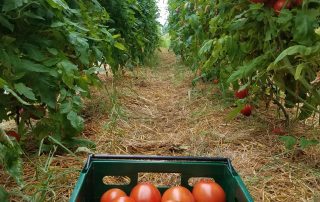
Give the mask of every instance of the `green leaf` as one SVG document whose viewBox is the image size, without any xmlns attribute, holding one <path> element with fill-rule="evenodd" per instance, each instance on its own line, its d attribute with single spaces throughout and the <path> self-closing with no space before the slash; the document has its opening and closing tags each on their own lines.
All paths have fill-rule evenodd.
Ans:
<svg viewBox="0 0 320 202">
<path fill-rule="evenodd" d="M 0 187 L 0 201 L 5 202 L 9 202 L 9 194 L 1 185 Z"/>
<path fill-rule="evenodd" d="M 320 43 L 318 43 L 314 45 L 316 46 L 310 47 L 309 47 L 302 45 L 295 45 L 290 47 L 286 49 L 278 56 L 274 62 L 274 64 L 276 64 L 287 56 L 299 54 L 306 56 L 316 53 L 320 51 Z"/>
<path fill-rule="evenodd" d="M 41 64 L 37 64 L 29 60 L 22 59 L 15 64 L 16 69 L 23 71 L 35 72 L 42 73 L 51 72 L 51 69 Z"/>
<path fill-rule="evenodd" d="M 70 112 L 71 112 L 73 107 L 71 102 L 66 101 L 62 103 L 60 107 L 60 111 L 62 114 L 66 114 Z"/>
<path fill-rule="evenodd" d="M 73 71 L 79 69 L 76 67 L 78 66 L 74 64 L 70 61 L 68 60 L 64 60 L 60 62 L 57 65 L 58 67 L 63 69 L 66 73 L 70 75 L 73 74 Z"/>
<path fill-rule="evenodd" d="M 304 137 L 303 136 L 300 140 L 300 147 L 303 149 L 305 149 L 311 146 L 314 146 L 319 144 L 319 141 L 314 139 L 310 140 L 311 139 L 307 139 Z"/>
<path fill-rule="evenodd" d="M 0 161 L 4 166 L 5 170 L 9 173 L 11 177 L 13 177 L 16 182 L 20 185 L 22 185 L 22 160 L 20 156 L 22 152 L 20 146 L 16 143 L 15 143 L 11 146 L 7 146 L 0 143 Z"/>
<path fill-rule="evenodd" d="M 32 90 L 32 89 L 26 86 L 24 86 L 26 85 L 22 83 L 18 83 L 14 85 L 15 88 L 19 94 L 23 95 L 29 99 L 32 100 L 38 100 L 35 97 L 35 95 Z"/>
<path fill-rule="evenodd" d="M 244 106 L 244 104 L 239 104 L 237 107 L 227 114 L 226 119 L 228 121 L 230 121 L 236 118 L 239 114 L 240 113 Z"/>
<path fill-rule="evenodd" d="M 70 9 L 67 3 L 63 0 L 47 0 L 48 4 L 52 7 L 60 10 L 68 10 Z"/>
<path fill-rule="evenodd" d="M 314 36 L 314 32 L 315 18 L 316 17 L 312 16 L 312 12 L 306 11 L 300 11 L 295 17 L 295 24 L 293 32 L 293 37 L 295 41 L 300 43 L 301 44 L 307 44 L 311 45 L 312 43 L 312 36 Z"/>
<path fill-rule="evenodd" d="M 76 137 L 71 137 L 73 138 L 68 138 L 64 140 L 63 141 L 64 144 L 72 148 L 82 147 L 91 148 L 95 148 L 95 146 L 96 146 L 94 142 L 87 139 L 78 138 Z"/>
<path fill-rule="evenodd" d="M 299 64 L 296 69 L 295 76 L 294 74 L 295 80 L 299 80 L 301 76 L 301 73 L 305 66 L 305 64 Z"/>
<path fill-rule="evenodd" d="M 4 0 L 2 8 L 2 11 L 6 12 L 9 11 L 13 10 L 23 5 L 24 1 L 25 0 Z"/>
<path fill-rule="evenodd" d="M 251 74 L 259 69 L 263 68 L 266 61 L 267 56 L 265 55 L 261 55 L 242 66 L 239 67 L 237 71 L 233 72 L 230 76 L 227 81 L 229 83 L 231 83 L 239 79 L 241 79 L 250 76 Z"/>
<path fill-rule="evenodd" d="M 121 43 L 117 42 L 116 43 L 115 41 L 114 46 L 120 50 L 124 51 L 127 50 L 125 46 Z"/>
<path fill-rule="evenodd" d="M 40 77 L 35 81 L 32 84 L 34 92 L 35 92 L 40 96 L 41 100 L 41 102 L 47 104 L 51 109 L 55 109 L 56 108 L 57 96 L 57 92 L 58 90 L 56 89 L 55 82 L 50 76 L 44 76 L 44 75 Z"/>
<path fill-rule="evenodd" d="M 76 112 L 72 111 L 68 113 L 67 118 L 70 122 L 73 127 L 74 128 L 79 131 L 83 129 L 84 127 L 84 121 L 82 117 L 78 116 L 78 114 Z"/>
<path fill-rule="evenodd" d="M 209 40 L 205 42 L 204 43 L 204 44 L 199 51 L 199 55 L 201 56 L 209 52 L 211 49 L 213 42 L 213 40 Z"/>
<path fill-rule="evenodd" d="M 313 114 L 314 110 L 314 109 L 309 106 L 311 105 L 305 104 L 300 108 L 300 112 L 298 118 L 300 120 L 304 120 L 308 118 Z"/>
<path fill-rule="evenodd" d="M 59 54 L 57 53 L 59 53 L 57 49 L 53 48 L 47 48 L 48 52 L 55 56 Z"/>
<path fill-rule="evenodd" d="M 3 88 L 5 84 L 6 86 L 7 84 L 7 82 L 3 79 L 0 77 L 0 88 Z"/>
<path fill-rule="evenodd" d="M 29 57 L 34 60 L 39 62 L 45 60 L 46 58 L 42 52 L 39 50 L 42 50 L 38 47 L 32 44 L 26 44 L 25 43 L 24 48 L 26 51 Z"/>
<path fill-rule="evenodd" d="M 74 85 L 74 78 L 72 74 L 69 74 L 63 73 L 62 78 L 62 80 L 64 83 L 65 84 L 71 89 L 73 89 Z"/>
<path fill-rule="evenodd" d="M 295 137 L 291 136 L 282 136 L 278 139 L 284 143 L 287 150 L 292 150 L 296 144 L 297 143 L 297 139 Z"/>
<path fill-rule="evenodd" d="M 3 87 L 5 91 L 6 92 L 7 92 L 11 94 L 15 97 L 16 97 L 18 101 L 25 105 L 31 105 L 29 103 L 25 101 L 12 90 L 7 86 L 5 84 L 4 87 Z"/>
<path fill-rule="evenodd" d="M 316 29 L 315 28 L 315 33 L 320 36 L 320 27 Z"/>
<path fill-rule="evenodd" d="M 0 24 L 4 27 L 8 29 L 12 32 L 14 31 L 14 25 L 7 20 L 4 16 L 0 15 Z"/>
</svg>

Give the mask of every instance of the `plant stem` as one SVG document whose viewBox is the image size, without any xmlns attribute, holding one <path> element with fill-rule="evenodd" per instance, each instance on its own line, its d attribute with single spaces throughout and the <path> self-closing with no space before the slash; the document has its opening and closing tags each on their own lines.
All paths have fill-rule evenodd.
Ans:
<svg viewBox="0 0 320 202">
<path fill-rule="evenodd" d="M 284 107 L 277 99 L 273 99 L 274 103 L 280 108 L 284 115 L 286 120 L 286 127 L 288 127 L 290 122 L 290 118 L 288 113 L 286 111 Z"/>
</svg>

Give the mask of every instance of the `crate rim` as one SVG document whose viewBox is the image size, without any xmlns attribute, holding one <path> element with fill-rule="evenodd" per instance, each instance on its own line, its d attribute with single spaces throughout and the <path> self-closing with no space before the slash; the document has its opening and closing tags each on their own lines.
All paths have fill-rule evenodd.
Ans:
<svg viewBox="0 0 320 202">
<path fill-rule="evenodd" d="M 171 156 L 149 155 L 120 155 L 100 154 L 90 154 L 88 157 L 83 169 L 82 172 L 87 172 L 91 165 L 93 161 L 98 160 L 137 160 L 141 161 L 141 160 L 162 161 L 176 161 L 197 162 L 219 162 L 225 164 L 232 173 L 233 174 L 237 175 L 237 173 L 232 164 L 230 159 L 225 157 L 213 157 L 191 156 Z"/>
</svg>

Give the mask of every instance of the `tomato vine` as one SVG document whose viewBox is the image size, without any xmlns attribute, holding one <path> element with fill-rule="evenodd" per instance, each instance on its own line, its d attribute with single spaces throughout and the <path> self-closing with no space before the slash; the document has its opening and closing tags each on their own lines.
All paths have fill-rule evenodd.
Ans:
<svg viewBox="0 0 320 202">
<path fill-rule="evenodd" d="M 100 64 L 109 64 L 114 72 L 121 67 L 131 67 L 141 64 L 155 52 L 159 42 L 158 24 L 156 20 L 158 13 L 155 1 L 139 0 L 126 0 L 122 1 L 112 0 L 23 0 L 2 0 L 0 6 L 0 122 L 15 119 L 18 126 L 16 131 L 21 137 L 20 143 L 22 147 L 25 140 L 32 140 L 39 144 L 46 138 L 49 137 L 71 148 L 84 144 L 91 145 L 93 143 L 76 138 L 84 127 L 84 120 L 81 116 L 82 102 L 83 97 L 90 97 L 90 86 L 101 84 L 96 73 L 104 69 Z M 0 139 L 0 162 L 14 177 L 16 172 L 10 172 L 12 167 L 21 168 L 21 161 L 17 157 L 22 153 L 17 150 L 20 146 L 15 140 L 8 143 L 7 134 L 1 130 Z M 10 151 L 19 154 L 11 158 L 12 164 L 6 164 Z M 30 128 L 30 119 L 38 120 L 35 125 Z M 28 129 L 32 129 L 31 134 Z"/>
<path fill-rule="evenodd" d="M 263 101 L 276 103 L 284 113 L 288 122 L 289 116 L 286 109 L 291 108 L 297 109 L 298 119 L 303 120 L 315 114 L 319 114 L 320 98 L 320 92 L 319 85 L 312 82 L 317 78 L 317 74 L 320 70 L 320 36 L 318 31 L 320 24 L 320 5 L 318 1 L 308 0 L 301 1 L 281 0 L 274 1 L 270 0 L 229 0 L 223 1 L 191 0 L 187 1 L 177 0 L 169 0 L 170 13 L 169 22 L 169 30 L 172 40 L 171 47 L 176 54 L 180 55 L 183 61 L 200 72 L 199 77 L 210 80 L 219 79 L 220 86 L 225 91 L 232 88 L 236 91 L 240 89 L 250 89 L 250 100 L 256 102 Z"/>
</svg>

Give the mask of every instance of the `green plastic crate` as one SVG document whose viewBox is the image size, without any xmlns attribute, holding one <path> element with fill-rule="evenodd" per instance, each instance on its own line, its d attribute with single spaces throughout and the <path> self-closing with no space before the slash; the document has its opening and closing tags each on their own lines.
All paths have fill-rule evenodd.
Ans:
<svg viewBox="0 0 320 202">
<path fill-rule="evenodd" d="M 225 158 L 188 157 L 175 157 L 153 156 L 132 156 L 122 155 L 118 156 L 110 155 L 90 155 L 84 168 L 81 173 L 71 197 L 70 202 L 99 202 L 101 195 L 107 190 L 111 188 L 120 188 L 129 194 L 131 189 L 138 183 L 138 173 L 179 173 L 180 177 L 181 185 L 186 187 L 192 190 L 188 183 L 190 178 L 199 177 L 206 177 L 213 178 L 216 182 L 220 184 L 225 191 L 227 196 L 227 202 L 254 202 L 246 187 L 240 177 L 234 169 L 229 159 Z M 109 185 L 104 184 L 102 179 L 106 176 L 126 176 L 130 178 L 130 183 L 125 185 Z M 158 187 L 162 193 L 169 187 Z"/>
</svg>

